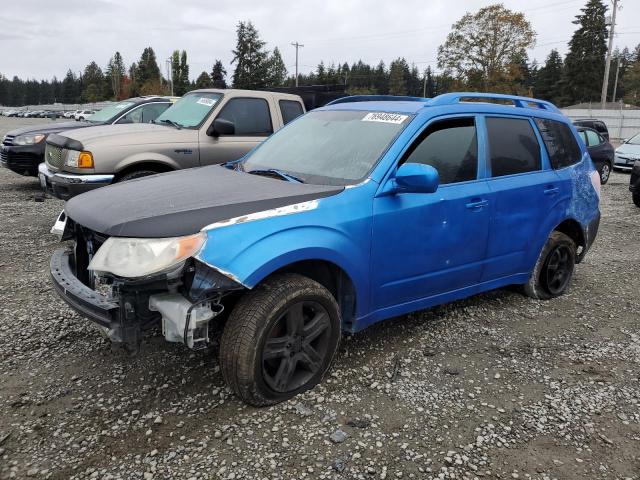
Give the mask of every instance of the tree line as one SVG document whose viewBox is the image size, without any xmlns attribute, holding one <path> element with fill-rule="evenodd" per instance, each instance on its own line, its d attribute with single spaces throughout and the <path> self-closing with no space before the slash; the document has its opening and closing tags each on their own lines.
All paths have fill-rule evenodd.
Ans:
<svg viewBox="0 0 640 480">
<path fill-rule="evenodd" d="M 337 85 L 350 94 L 378 94 L 424 96 L 430 97 L 454 90 L 486 91 L 533 96 L 551 101 L 561 106 L 582 102 L 599 102 L 605 66 L 608 32 L 606 21 L 607 6 L 603 0 L 588 0 L 573 22 L 576 26 L 564 58 L 554 48 L 542 65 L 528 59 L 527 50 L 535 45 L 537 35 L 523 13 L 512 11 L 500 4 L 490 5 L 475 12 L 466 14 L 452 26 L 451 31 L 437 52 L 437 73 L 430 65 L 422 69 L 399 56 L 387 66 L 384 62 L 372 65 L 363 62 L 330 64 L 320 62 L 312 73 L 298 75 L 299 85 Z M 237 38 L 231 63 L 234 69 L 228 84 L 226 70 L 219 59 L 213 61 L 211 72 L 202 71 L 195 80 L 190 80 L 187 52 L 175 50 L 170 58 L 170 80 L 163 76 L 154 51 L 151 47 L 145 48 L 139 60 L 127 68 L 120 53 L 116 51 L 103 70 L 96 62 L 91 62 L 80 72 L 68 71 L 64 79 L 41 80 L 0 77 L 0 104 L 11 106 L 55 103 L 89 103 L 104 100 L 118 100 L 138 95 L 167 94 L 181 95 L 195 88 L 234 88 L 257 89 L 295 85 L 295 78 L 289 74 L 277 46 L 270 52 L 255 26 L 249 21 L 239 23 L 236 30 Z M 640 106 L 640 44 L 632 52 L 627 48 L 613 52 L 609 99 L 615 94 L 617 99 Z"/>
</svg>

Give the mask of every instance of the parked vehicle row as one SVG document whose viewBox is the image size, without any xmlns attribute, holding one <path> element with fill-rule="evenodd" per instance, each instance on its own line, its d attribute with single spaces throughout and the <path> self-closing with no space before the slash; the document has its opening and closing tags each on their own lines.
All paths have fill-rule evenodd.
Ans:
<svg viewBox="0 0 640 480">
<path fill-rule="evenodd" d="M 237 160 L 260 143 L 268 136 L 296 117 L 304 113 L 304 106 L 300 98 L 290 94 L 230 89 L 226 90 L 207 89 L 190 92 L 161 114 L 159 107 L 152 117 L 145 116 L 154 104 L 150 103 L 143 109 L 134 110 L 115 124 L 52 134 L 47 138 L 45 161 L 39 168 L 41 182 L 48 192 L 57 197 L 66 200 L 78 194 L 114 183 L 130 180 L 158 173 Z M 120 125 L 127 121 L 136 125 Z"/>
<path fill-rule="evenodd" d="M 230 388 L 245 402 L 257 406 L 277 403 L 317 385 L 328 370 L 343 332 L 357 332 L 379 321 L 504 286 L 517 284 L 531 298 L 550 299 L 566 292 L 576 265 L 585 257 L 597 234 L 599 222 L 600 175 L 589 156 L 589 127 L 578 132 L 553 104 L 530 98 L 474 93 L 449 93 L 432 99 L 359 96 L 339 100 L 301 116 L 304 110 L 299 98 L 266 92 L 199 90 L 186 95 L 149 124 L 95 127 L 48 135 L 43 176 L 49 190 L 68 200 L 53 228 L 68 245 L 52 254 L 51 273 L 55 290 L 70 306 L 96 324 L 110 340 L 135 352 L 147 331 L 160 327 L 165 339 L 198 350 L 208 345 L 214 325 L 224 328 L 220 341 L 221 372 Z M 168 169 L 181 171 L 150 175 Z"/>
<path fill-rule="evenodd" d="M 45 147 L 48 136 L 71 130 L 110 124 L 120 125 L 137 122 L 150 122 L 173 104 L 175 97 L 159 97 L 137 97 L 105 107 L 84 121 L 76 122 L 47 123 L 25 127 L 8 132 L 3 139 L 0 148 L 0 164 L 21 175 L 38 176 L 38 166 L 44 162 Z"/>
</svg>

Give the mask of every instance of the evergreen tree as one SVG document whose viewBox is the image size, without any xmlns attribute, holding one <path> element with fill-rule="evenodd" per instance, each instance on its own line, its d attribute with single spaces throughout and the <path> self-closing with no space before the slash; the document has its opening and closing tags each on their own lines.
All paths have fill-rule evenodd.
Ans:
<svg viewBox="0 0 640 480">
<path fill-rule="evenodd" d="M 262 88 L 266 86 L 268 67 L 268 52 L 264 50 L 265 42 L 261 41 L 258 31 L 250 21 L 248 22 L 239 22 L 237 29 L 237 41 L 236 48 L 232 51 L 233 55 L 232 63 L 236 65 L 233 75 L 233 88 L 256 89 Z"/>
<path fill-rule="evenodd" d="M 403 96 L 408 94 L 407 79 L 409 76 L 409 66 L 404 58 L 399 58 L 391 62 L 389 74 L 389 95 Z"/>
<path fill-rule="evenodd" d="M 586 5 L 573 23 L 579 26 L 573 35 L 569 43 L 569 51 L 564 62 L 563 91 L 563 101 L 567 103 L 574 103 L 596 101 L 600 99 L 602 82 L 604 74 L 608 33 L 606 25 L 605 15 L 608 7 L 599 0 L 588 0 Z"/>
<path fill-rule="evenodd" d="M 194 88 L 198 89 L 207 88 L 212 88 L 213 84 L 212 80 L 210 76 L 207 72 L 203 71 L 198 77 L 195 82 L 194 87 Z"/>
<path fill-rule="evenodd" d="M 89 65 L 86 66 L 83 74 L 82 91 L 82 99 L 87 102 L 96 102 L 102 100 L 103 96 L 103 89 L 105 81 L 104 76 L 102 71 L 96 62 L 92 61 Z"/>
<path fill-rule="evenodd" d="M 553 103 L 560 103 L 561 97 L 561 83 L 563 76 L 563 61 L 558 51 L 554 48 L 548 56 L 543 67 L 540 68 L 537 74 L 536 83 L 535 96 L 541 99 L 550 101 Z"/>
<path fill-rule="evenodd" d="M 163 86 L 159 67 L 156 58 L 155 53 L 151 47 L 145 48 L 137 65 L 135 71 L 135 81 L 137 94 L 148 95 L 165 93 L 167 91 Z"/>
<path fill-rule="evenodd" d="M 287 71 L 286 67 L 279 50 L 276 46 L 268 59 L 268 69 L 267 86 L 282 86 L 287 78 Z"/>
<path fill-rule="evenodd" d="M 212 83 L 212 88 L 227 89 L 226 79 L 227 72 L 223 65 L 221 61 L 217 59 L 214 64 L 212 71 L 210 75 Z"/>
<path fill-rule="evenodd" d="M 122 89 L 123 78 L 126 73 L 126 71 L 123 59 L 120 53 L 117 50 L 112 58 L 110 59 L 105 72 L 108 88 L 108 93 L 106 96 L 117 100 L 124 99 Z"/>
<path fill-rule="evenodd" d="M 189 72 L 189 67 L 187 63 L 187 55 L 185 49 L 181 52 L 175 50 L 172 55 L 171 64 L 173 87 L 174 95 L 181 96 L 190 89 Z"/>
<path fill-rule="evenodd" d="M 80 99 L 80 83 L 78 79 L 73 72 L 69 69 L 62 83 L 62 102 L 69 104 L 79 103 Z M 17 79 L 17 77 L 14 77 L 14 83 Z M 20 105 L 24 103 L 16 103 Z M 15 99 L 15 92 L 14 97 Z"/>
<path fill-rule="evenodd" d="M 425 85 L 423 89 L 423 92 L 427 98 L 431 98 L 435 96 L 436 88 L 435 82 L 433 76 L 432 70 L 430 66 L 427 66 L 424 75 L 424 79 Z"/>
<path fill-rule="evenodd" d="M 387 72 L 386 67 L 383 61 L 380 61 L 374 71 L 373 75 L 374 77 L 373 86 L 376 93 L 382 95 L 387 95 L 389 88 L 389 72 Z"/>
<path fill-rule="evenodd" d="M 138 80 L 138 66 L 134 61 L 129 68 L 129 80 L 126 90 L 125 88 L 126 97 L 134 97 L 139 95 L 139 89 L 140 91 Z"/>
</svg>

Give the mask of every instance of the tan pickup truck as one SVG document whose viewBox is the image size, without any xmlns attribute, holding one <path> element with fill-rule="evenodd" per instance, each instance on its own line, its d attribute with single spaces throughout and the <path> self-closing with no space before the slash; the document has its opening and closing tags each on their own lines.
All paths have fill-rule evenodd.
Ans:
<svg viewBox="0 0 640 480">
<path fill-rule="evenodd" d="M 45 152 L 45 162 L 39 166 L 40 182 L 45 190 L 57 197 L 66 200 L 78 194 L 113 183 L 173 170 L 227 162 L 239 159 L 276 130 L 305 112 L 303 102 L 297 95 L 259 91 L 204 89 L 189 92 L 151 123 L 95 127 L 90 129 L 72 130 L 59 135 L 53 134 L 48 137 Z"/>
</svg>

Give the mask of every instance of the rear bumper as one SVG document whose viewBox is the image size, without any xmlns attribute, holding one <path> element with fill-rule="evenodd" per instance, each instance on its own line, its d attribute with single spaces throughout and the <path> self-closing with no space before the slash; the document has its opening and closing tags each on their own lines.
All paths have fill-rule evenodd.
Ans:
<svg viewBox="0 0 640 480">
<path fill-rule="evenodd" d="M 50 171 L 45 162 L 41 163 L 38 168 L 38 174 L 42 188 L 46 191 L 54 196 L 63 200 L 67 200 L 77 195 L 111 184 L 115 175 L 107 174 L 103 174 L 85 175 L 56 172 Z"/>
<path fill-rule="evenodd" d="M 600 212 L 598 211 L 596 216 L 592 219 L 584 230 L 585 247 L 580 253 L 580 255 L 576 258 L 577 263 L 581 262 L 584 258 L 596 239 L 599 228 L 601 216 Z"/>
</svg>

